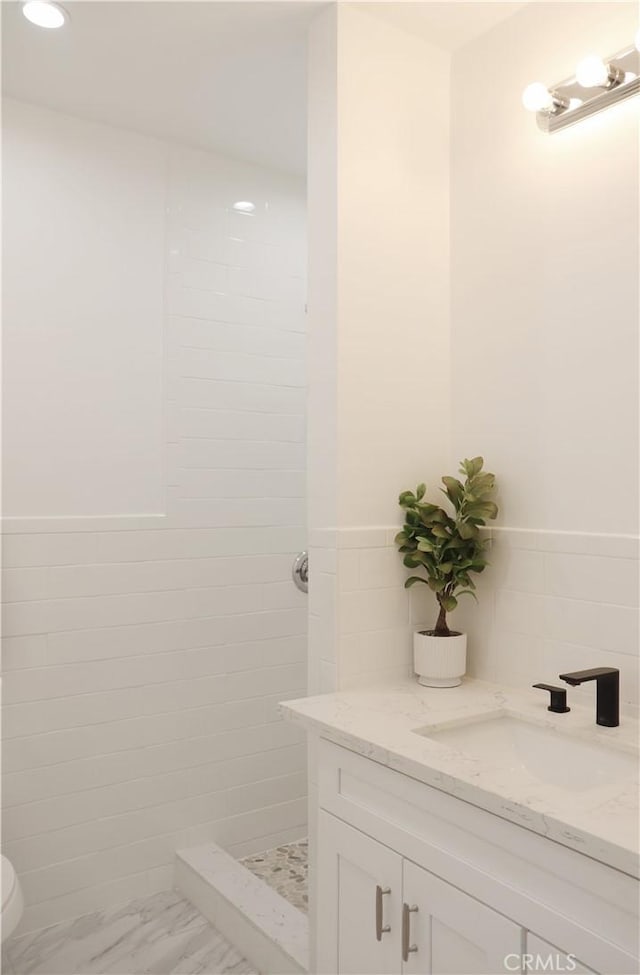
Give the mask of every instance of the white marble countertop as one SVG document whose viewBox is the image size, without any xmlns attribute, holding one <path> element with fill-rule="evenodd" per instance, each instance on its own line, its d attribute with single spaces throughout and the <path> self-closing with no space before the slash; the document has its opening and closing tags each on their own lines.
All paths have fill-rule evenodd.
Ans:
<svg viewBox="0 0 640 975">
<path fill-rule="evenodd" d="M 619 728 L 601 728 L 595 724 L 595 709 L 572 705 L 571 713 L 553 714 L 547 710 L 548 694 L 537 690 L 519 690 L 467 679 L 457 688 L 431 690 L 410 679 L 396 684 L 322 695 L 284 703 L 280 706 L 284 716 L 318 735 L 395 770 L 502 817 L 636 877 L 640 875 L 638 788 L 637 761 L 635 775 L 625 776 L 615 782 L 574 791 L 538 779 L 519 763 L 482 760 L 413 732 L 417 729 L 435 731 L 483 716 L 511 715 L 582 740 L 599 742 L 614 751 L 638 756 L 638 722 L 622 717 Z"/>
</svg>

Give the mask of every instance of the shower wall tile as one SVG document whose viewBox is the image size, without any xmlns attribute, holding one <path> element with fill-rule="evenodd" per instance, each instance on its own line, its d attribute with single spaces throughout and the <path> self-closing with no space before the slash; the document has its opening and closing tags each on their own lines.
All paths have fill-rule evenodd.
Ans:
<svg viewBox="0 0 640 975">
<path fill-rule="evenodd" d="M 278 700 L 304 695 L 307 685 L 307 602 L 290 581 L 291 562 L 306 541 L 305 478 L 305 272 L 304 187 L 293 179 L 204 153 L 167 146 L 165 343 L 166 503 L 165 517 L 48 521 L 10 526 L 3 542 L 3 720 L 4 730 L 3 851 L 14 861 L 26 893 L 25 932 L 171 885 L 174 850 L 211 840 L 247 854 L 300 837 L 306 830 L 306 750 L 301 733 L 278 716 Z M 256 214 L 239 215 L 230 208 L 237 198 L 256 200 Z"/>
</svg>

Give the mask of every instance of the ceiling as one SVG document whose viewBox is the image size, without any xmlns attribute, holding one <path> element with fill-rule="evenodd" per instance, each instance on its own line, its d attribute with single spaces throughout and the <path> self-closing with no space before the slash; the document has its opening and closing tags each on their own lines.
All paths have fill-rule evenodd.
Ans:
<svg viewBox="0 0 640 975">
<path fill-rule="evenodd" d="M 527 0 L 516 2 L 473 0 L 448 0 L 444 2 L 424 2 L 418 0 L 395 2 L 373 2 L 365 5 L 371 12 L 388 20 L 412 33 L 418 34 L 435 45 L 449 51 L 458 49 L 521 9 Z"/>
<path fill-rule="evenodd" d="M 70 23 L 60 30 L 50 31 L 33 26 L 23 17 L 18 2 L 2 2 L 3 93 L 76 115 L 205 148 L 214 149 L 261 164 L 297 172 L 306 170 L 306 31 L 320 4 L 279 2 L 103 2 L 61 2 L 70 15 Z"/>
<path fill-rule="evenodd" d="M 22 15 L 18 1 L 2 1 L 3 92 L 12 96 L 76 115 L 244 158 L 263 165 L 303 174 L 306 167 L 306 35 L 309 23 L 325 3 L 314 0 L 285 0 L 281 2 L 209 2 L 117 0 L 62 0 L 72 19 L 62 30 L 48 31 L 33 26 Z M 444 3 L 405 2 L 364 4 L 371 11 L 449 51 L 457 48 L 515 11 L 521 3 L 450 2 Z"/>
</svg>

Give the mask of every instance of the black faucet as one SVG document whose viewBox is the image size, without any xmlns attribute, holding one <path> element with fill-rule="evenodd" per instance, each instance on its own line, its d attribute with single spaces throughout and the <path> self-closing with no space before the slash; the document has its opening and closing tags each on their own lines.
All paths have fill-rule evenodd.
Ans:
<svg viewBox="0 0 640 975">
<path fill-rule="evenodd" d="M 567 692 L 565 688 L 556 687 L 556 686 L 544 683 L 535 683 L 532 687 L 550 691 L 550 703 L 547 709 L 551 712 L 558 713 L 566 713 L 571 710 L 567 705 Z"/>
<path fill-rule="evenodd" d="M 617 727 L 619 723 L 619 670 L 615 668 L 594 668 L 581 671 L 559 675 L 560 678 L 572 686 L 576 686 L 588 681 L 596 680 L 596 724 L 607 727 Z"/>
</svg>

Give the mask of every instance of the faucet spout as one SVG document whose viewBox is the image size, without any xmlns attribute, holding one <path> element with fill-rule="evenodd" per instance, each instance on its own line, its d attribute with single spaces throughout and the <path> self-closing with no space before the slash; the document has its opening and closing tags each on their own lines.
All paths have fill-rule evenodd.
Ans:
<svg viewBox="0 0 640 975">
<path fill-rule="evenodd" d="M 617 727 L 619 723 L 619 669 L 602 667 L 558 675 L 560 679 L 572 686 L 577 686 L 587 681 L 596 680 L 596 723 L 605 727 Z"/>
</svg>

